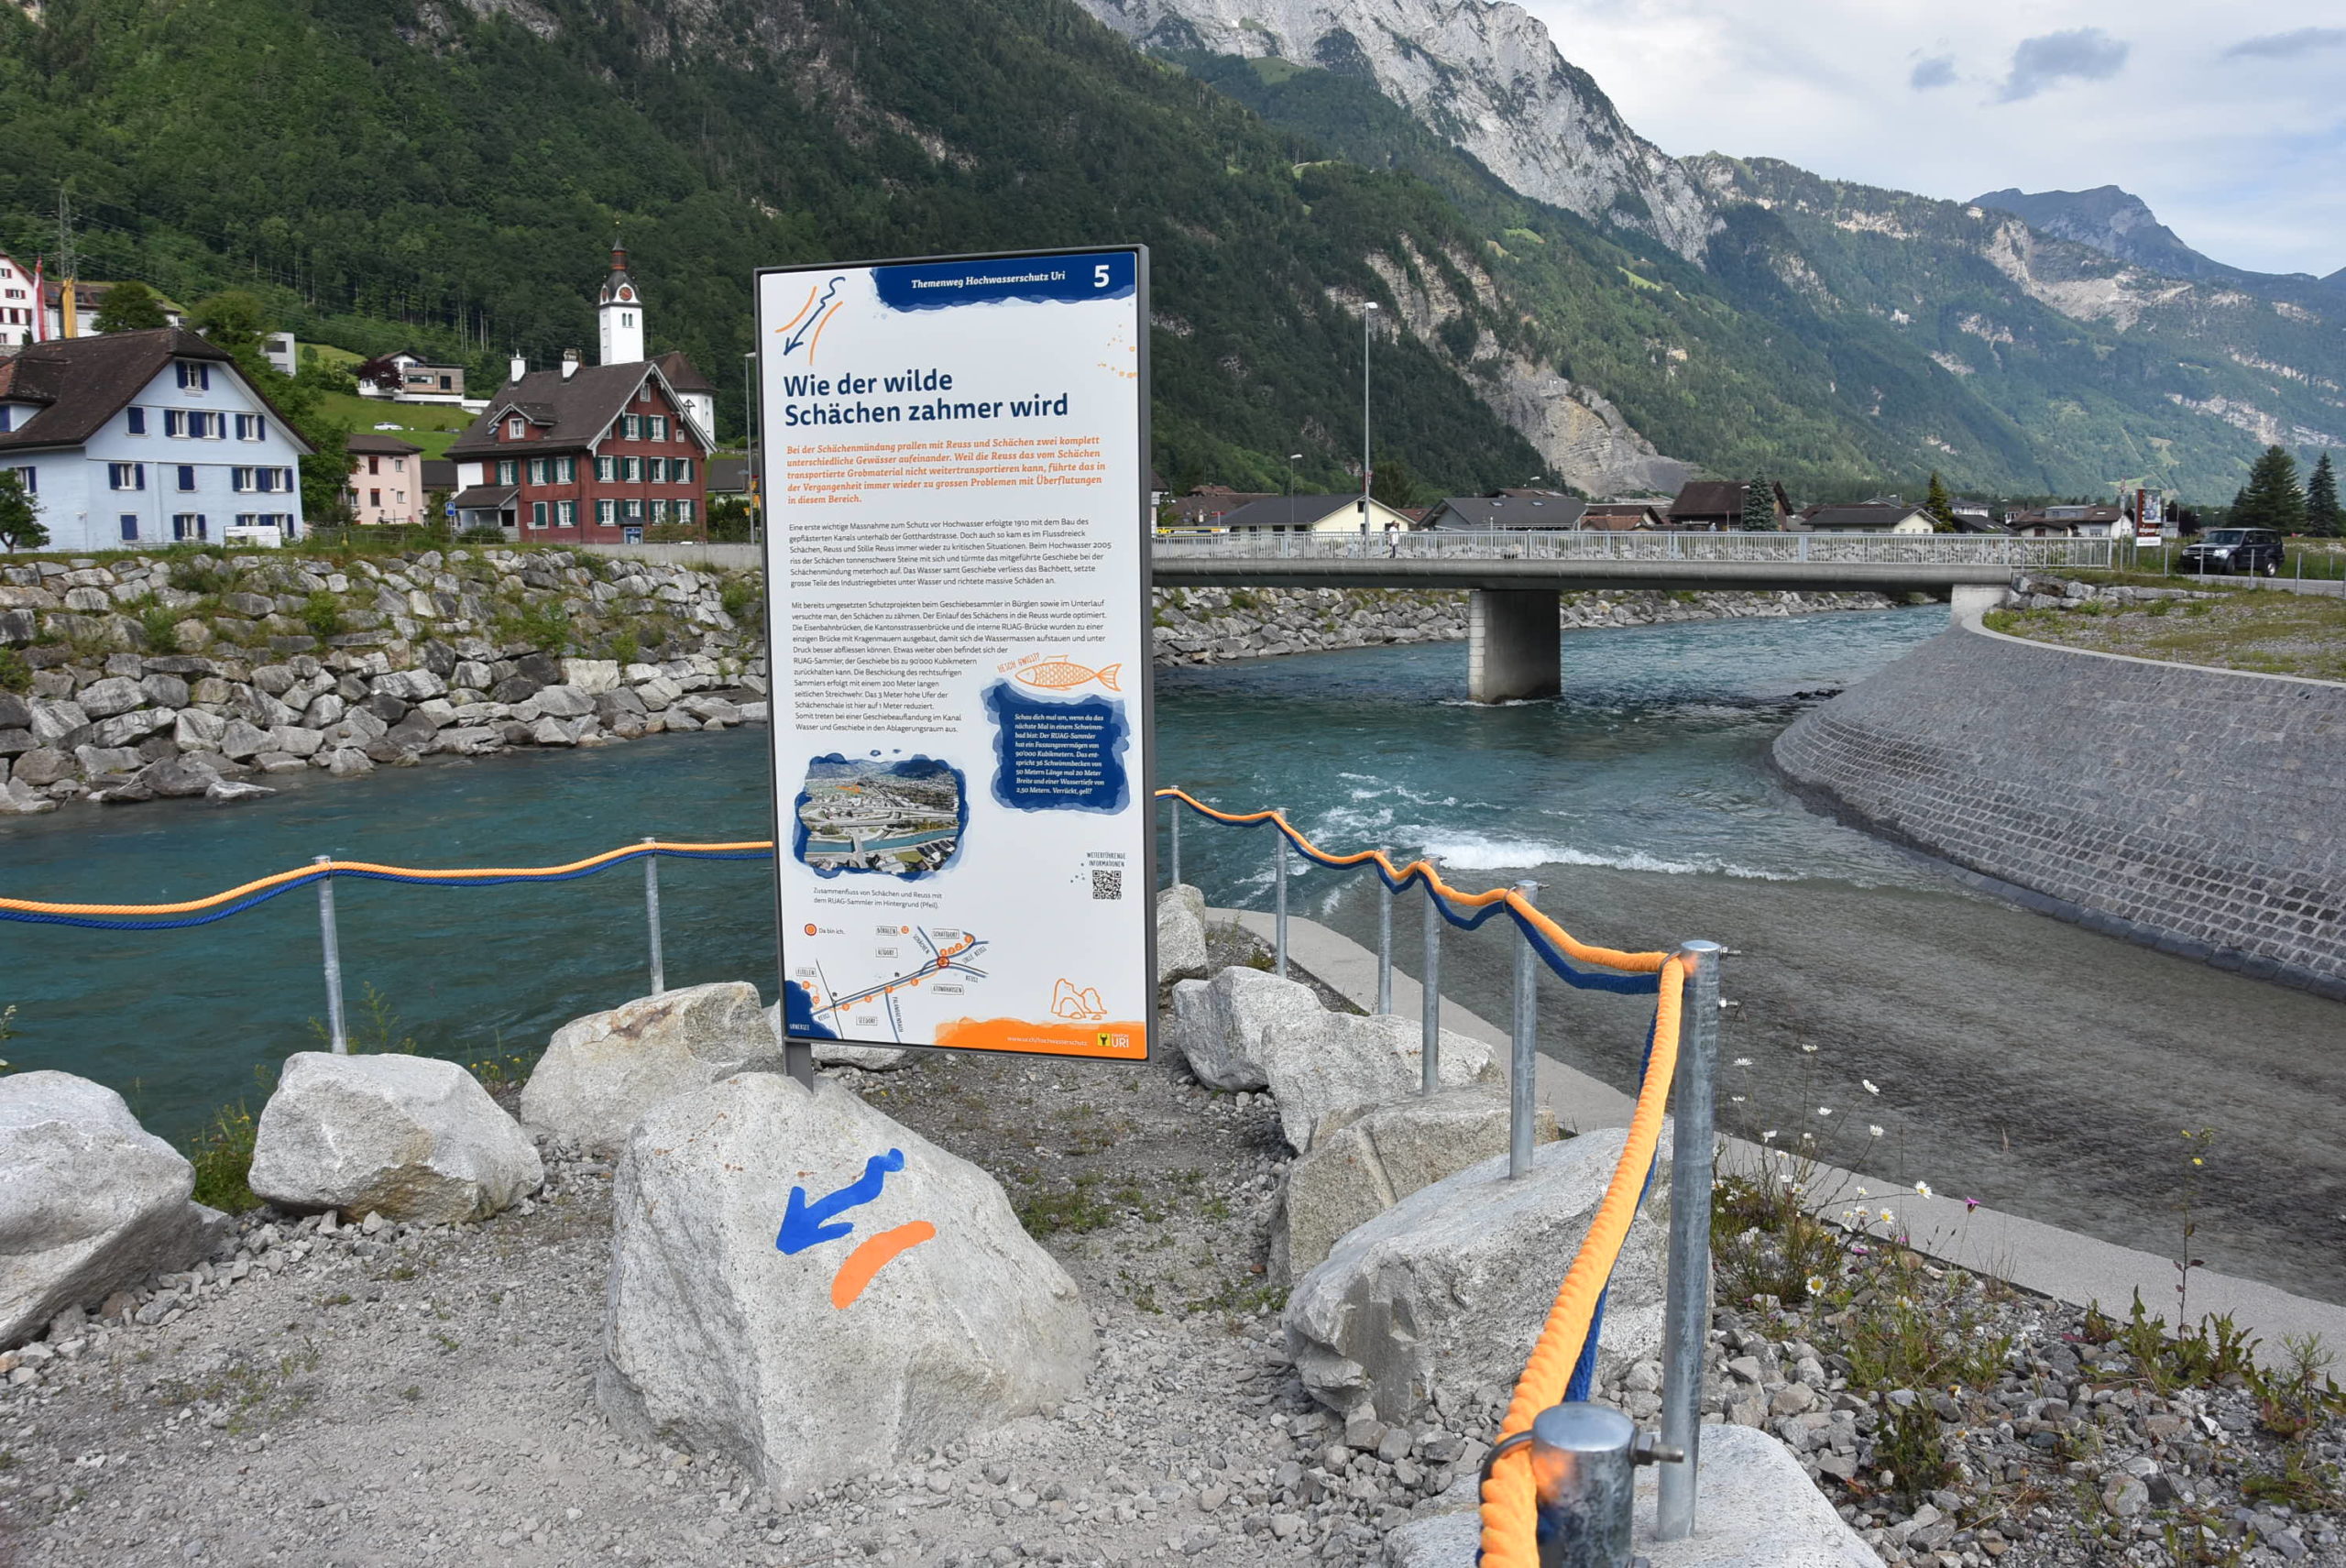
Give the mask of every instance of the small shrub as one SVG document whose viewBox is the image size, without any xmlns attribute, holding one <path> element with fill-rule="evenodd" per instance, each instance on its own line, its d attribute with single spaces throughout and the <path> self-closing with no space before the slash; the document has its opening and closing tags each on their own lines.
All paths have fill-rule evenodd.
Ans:
<svg viewBox="0 0 2346 1568">
<path fill-rule="evenodd" d="M 761 601 L 762 597 L 758 587 L 746 577 L 733 576 L 727 579 L 720 591 L 720 604 L 729 616 L 738 620 Z"/>
<path fill-rule="evenodd" d="M 219 557 L 196 553 L 175 560 L 170 569 L 170 585 L 183 591 L 210 596 L 227 592 L 234 587 L 236 575 Z"/>
<path fill-rule="evenodd" d="M 340 598 L 329 592 L 321 590 L 308 594 L 300 612 L 301 620 L 313 636 L 323 642 L 346 630 Z"/>
<path fill-rule="evenodd" d="M 22 693 L 31 690 L 33 670 L 22 654 L 13 648 L 0 646 L 0 689 L 15 693 Z"/>
<path fill-rule="evenodd" d="M 260 1201 L 250 1190 L 248 1179 L 257 1135 L 257 1123 L 244 1102 L 219 1111 L 210 1124 L 192 1136 L 184 1151 L 194 1169 L 193 1201 L 230 1213 L 239 1213 L 259 1206 Z"/>
<path fill-rule="evenodd" d="M 641 662 L 641 643 L 633 630 L 623 630 L 612 638 L 608 645 L 610 658 L 624 667 L 630 664 Z"/>
<path fill-rule="evenodd" d="M 177 626 L 179 615 L 159 604 L 151 593 L 130 602 L 126 608 L 136 617 L 144 646 L 150 652 L 168 654 L 180 652 L 181 645 Z"/>
</svg>

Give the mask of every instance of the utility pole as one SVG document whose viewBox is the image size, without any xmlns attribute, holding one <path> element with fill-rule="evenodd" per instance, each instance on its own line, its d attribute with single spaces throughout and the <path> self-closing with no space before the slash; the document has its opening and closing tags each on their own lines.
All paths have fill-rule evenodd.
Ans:
<svg viewBox="0 0 2346 1568">
<path fill-rule="evenodd" d="M 60 181 L 58 190 L 58 269 L 60 276 L 60 336 L 67 339 L 78 335 L 76 281 L 78 278 L 78 254 L 73 238 L 70 182 Z M 36 302 L 36 311 L 45 309 L 45 302 Z"/>
<path fill-rule="evenodd" d="M 1380 307 L 1376 301 L 1365 302 L 1364 313 L 1363 400 L 1364 410 L 1362 488 L 1359 508 L 1359 526 L 1365 540 L 1368 531 L 1370 516 L 1369 508 L 1372 478 L 1371 452 L 1370 353 L 1373 315 Z"/>
</svg>

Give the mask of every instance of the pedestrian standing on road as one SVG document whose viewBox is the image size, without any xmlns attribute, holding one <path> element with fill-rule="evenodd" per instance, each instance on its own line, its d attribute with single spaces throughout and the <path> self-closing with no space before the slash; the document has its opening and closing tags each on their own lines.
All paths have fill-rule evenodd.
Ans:
<svg viewBox="0 0 2346 1568">
<path fill-rule="evenodd" d="M 1398 523 L 1395 521 L 1388 521 L 1385 529 L 1387 558 L 1398 557 L 1398 543 L 1401 531 Z"/>
</svg>

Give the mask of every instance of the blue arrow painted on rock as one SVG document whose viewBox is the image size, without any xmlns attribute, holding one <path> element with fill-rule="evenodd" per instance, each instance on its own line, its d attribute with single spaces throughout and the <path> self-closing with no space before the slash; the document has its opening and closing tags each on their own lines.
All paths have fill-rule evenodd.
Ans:
<svg viewBox="0 0 2346 1568">
<path fill-rule="evenodd" d="M 845 1236 L 853 1232 L 852 1221 L 832 1221 L 835 1215 L 873 1201 L 881 1195 L 886 1174 L 904 1168 L 904 1157 L 901 1150 L 892 1149 L 885 1154 L 871 1157 L 860 1179 L 810 1203 L 803 1187 L 793 1186 L 777 1238 L 777 1250 L 792 1255 L 823 1242 Z"/>
</svg>

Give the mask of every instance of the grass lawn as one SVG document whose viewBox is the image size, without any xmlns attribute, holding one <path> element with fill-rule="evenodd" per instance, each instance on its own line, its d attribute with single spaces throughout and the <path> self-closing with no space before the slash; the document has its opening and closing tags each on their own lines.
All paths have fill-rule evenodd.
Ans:
<svg viewBox="0 0 2346 1568">
<path fill-rule="evenodd" d="M 2280 576 L 2331 579 L 2346 577 L 2346 541 L 2292 536 L 2285 540 L 2286 559 Z M 2182 544 L 2171 541 L 2167 545 L 2140 548 L 2135 556 L 2136 570 L 2114 573 L 2079 572 L 2069 574 L 2097 581 L 2119 581 L 2139 586 L 2200 587 L 2203 579 L 2197 576 L 2162 576 L 2162 570 L 2177 563 Z M 2220 576 L 2205 578 L 2209 587 L 2220 586 L 2226 579 Z"/>
<path fill-rule="evenodd" d="M 329 391 L 322 399 L 322 407 L 329 418 L 348 424 L 355 432 L 372 432 L 378 423 L 394 423 L 400 428 L 392 433 L 422 447 L 422 456 L 435 458 L 444 455 L 446 448 L 477 417 L 454 405 L 407 404 Z"/>
<path fill-rule="evenodd" d="M 2164 601 L 2121 608 L 2101 606 L 2072 610 L 2044 609 L 1990 612 L 1984 620 L 1989 630 L 2075 648 L 2236 670 L 2346 682 L 2346 599 L 2322 596 L 2243 591 L 2208 600 Z"/>
</svg>

